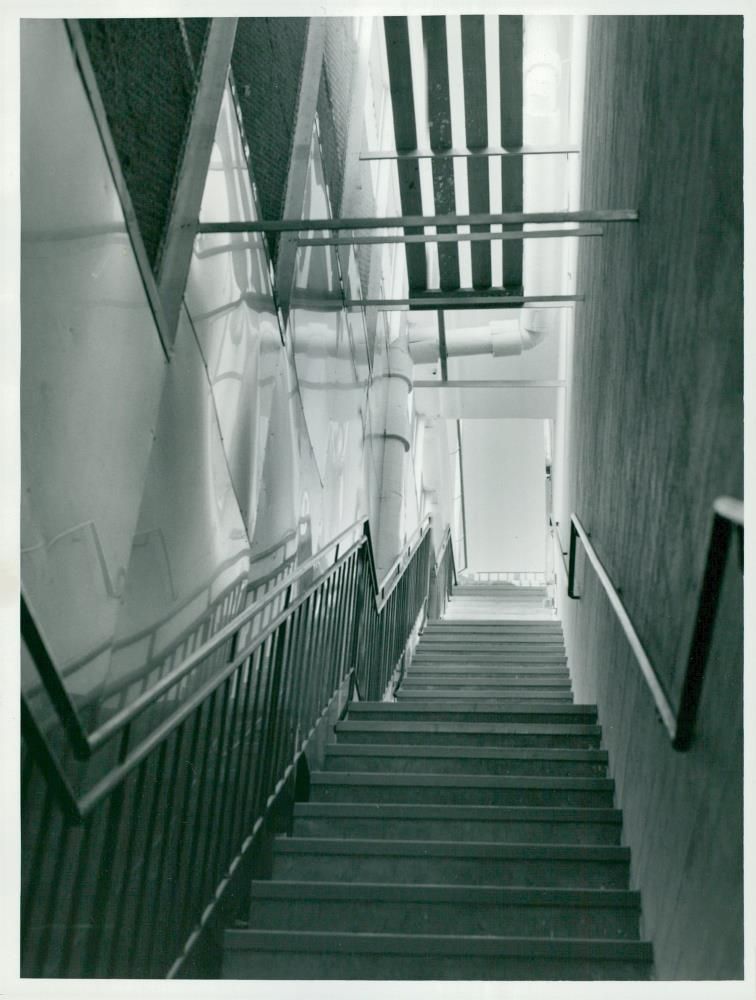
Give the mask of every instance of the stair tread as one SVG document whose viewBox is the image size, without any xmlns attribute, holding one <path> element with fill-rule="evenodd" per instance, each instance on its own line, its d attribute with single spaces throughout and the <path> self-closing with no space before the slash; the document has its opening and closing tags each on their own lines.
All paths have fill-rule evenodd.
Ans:
<svg viewBox="0 0 756 1000">
<path fill-rule="evenodd" d="M 367 719 L 357 720 L 346 719 L 336 724 L 336 732 L 364 731 L 381 732 L 394 732 L 409 731 L 443 733 L 502 733 L 521 734 L 536 733 L 547 735 L 573 734 L 580 735 L 600 735 L 600 728 L 599 724 L 573 722 L 569 723 L 515 722 L 509 723 L 432 720 L 428 721 L 410 720 L 371 720 Z"/>
<path fill-rule="evenodd" d="M 432 901 L 485 902 L 503 905 L 523 904 L 537 906 L 559 905 L 640 908 L 640 895 L 636 890 L 612 889 L 522 887 L 471 885 L 426 884 L 420 883 L 305 881 L 298 880 L 261 879 L 252 881 L 252 895 L 299 899 L 313 897 L 340 899 L 413 900 Z"/>
<path fill-rule="evenodd" d="M 275 849 L 283 854 L 308 854 L 317 852 L 322 855 L 345 854 L 369 854 L 386 856 L 397 855 L 404 857 L 416 856 L 491 857 L 519 859 L 573 860 L 588 860 L 627 863 L 630 853 L 628 848 L 620 845 L 525 844 L 478 841 L 407 840 L 393 839 L 309 837 L 292 837 L 280 836 L 275 839 Z"/>
<path fill-rule="evenodd" d="M 225 931 L 225 945 L 232 949 L 246 948 L 255 943 L 265 943 L 276 950 L 305 951 L 343 950 L 343 944 L 348 944 L 350 951 L 411 953 L 422 950 L 447 954 L 468 955 L 472 954 L 577 957 L 632 959 L 651 961 L 651 946 L 649 942 L 637 940 L 609 939 L 514 937 L 487 935 L 397 934 L 366 932 L 238 929 Z"/>
<path fill-rule="evenodd" d="M 313 771 L 310 776 L 311 784 L 326 785 L 346 785 L 353 784 L 377 786 L 423 786 L 464 787 L 535 788 L 613 790 L 614 782 L 612 778 L 589 777 L 470 775 L 452 775 L 436 773 L 408 773 L 357 771 Z"/>
<path fill-rule="evenodd" d="M 562 749 L 536 748 L 464 747 L 460 746 L 428 745 L 418 752 L 418 745 L 414 744 L 356 744 L 341 743 L 329 745 L 326 749 L 326 758 L 334 756 L 408 756 L 414 759 L 423 757 L 473 759 L 479 758 L 509 760 L 563 760 L 575 762 L 582 761 L 601 763 L 608 763 L 608 751 L 599 749 Z"/>
<path fill-rule="evenodd" d="M 575 806 L 571 807 L 535 806 L 508 806 L 388 803 L 303 802 L 294 804 L 294 817 L 339 817 L 356 816 L 389 818 L 462 819 L 502 822 L 508 820 L 526 820 L 552 823 L 561 822 L 584 822 L 621 824 L 621 811 L 608 807 Z"/>
<path fill-rule="evenodd" d="M 520 715 L 539 714 L 573 715 L 577 717 L 595 717 L 597 713 L 595 706 L 585 705 L 576 705 L 571 703 L 529 702 L 523 700 L 505 707 L 507 713 Z M 435 707 L 420 705 L 407 706 L 397 702 L 356 702 L 349 706 L 349 715 L 357 716 L 372 713 L 391 715 L 399 715 L 410 712 L 423 714 L 435 711 Z M 444 711 L 450 713 L 475 711 L 481 715 L 496 712 L 497 708 L 491 706 L 491 701 L 479 702 L 472 701 L 469 703 L 444 705 Z"/>
</svg>

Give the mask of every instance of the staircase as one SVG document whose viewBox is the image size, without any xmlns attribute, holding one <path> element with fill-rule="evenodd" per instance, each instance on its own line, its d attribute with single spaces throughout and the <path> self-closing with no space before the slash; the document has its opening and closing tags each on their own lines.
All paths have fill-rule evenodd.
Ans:
<svg viewBox="0 0 756 1000">
<path fill-rule="evenodd" d="M 276 839 L 271 879 L 253 882 L 248 926 L 225 932 L 223 973 L 227 978 L 464 980 L 649 979 L 652 972 L 651 946 L 639 939 L 640 899 L 629 887 L 629 850 L 621 845 L 621 814 L 615 808 L 595 707 L 573 704 L 560 625 L 552 618 L 467 620 L 456 597 L 445 620 L 428 623 L 395 702 L 353 703 L 326 751 L 324 769 L 311 775 L 310 800 L 296 804 L 292 835 Z"/>
</svg>

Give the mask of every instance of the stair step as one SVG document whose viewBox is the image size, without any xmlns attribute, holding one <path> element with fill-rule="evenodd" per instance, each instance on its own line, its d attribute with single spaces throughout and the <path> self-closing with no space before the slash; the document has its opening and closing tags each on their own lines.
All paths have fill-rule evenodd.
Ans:
<svg viewBox="0 0 756 1000">
<path fill-rule="evenodd" d="M 540 640 L 484 640 L 458 636 L 438 637 L 430 637 L 422 636 L 417 649 L 425 652 L 452 651 L 465 653 L 470 650 L 495 653 L 504 652 L 542 652 L 564 654 L 564 643 L 558 639 Z"/>
<path fill-rule="evenodd" d="M 346 740 L 351 743 L 386 743 L 454 745 L 501 747 L 598 748 L 601 735 L 600 726 L 593 724 L 572 723 L 568 724 L 519 722 L 509 723 L 450 722 L 436 721 L 352 720 L 347 719 L 336 724 L 337 741 Z"/>
<path fill-rule="evenodd" d="M 530 688 L 558 688 L 570 690 L 571 682 L 567 671 L 533 674 L 526 670 L 502 672 L 495 668 L 491 670 L 480 669 L 464 672 L 435 668 L 417 668 L 413 665 L 406 674 L 403 686 L 426 686 L 433 683 L 464 688 L 471 686 L 490 686 L 508 688 L 523 686 Z"/>
<path fill-rule="evenodd" d="M 498 843 L 558 843 L 619 845 L 621 830 L 621 812 L 610 808 L 512 807 L 458 805 L 333 802 L 308 802 L 295 805 L 293 833 L 295 837 L 323 837 L 330 838 L 452 840 Z"/>
<path fill-rule="evenodd" d="M 604 750 L 563 750 L 533 749 L 509 750 L 500 748 L 427 746 L 423 747 L 395 745 L 338 743 L 327 746 L 325 754 L 325 768 L 330 771 L 378 771 L 402 773 L 493 774 L 593 777 L 605 777 L 608 757 Z"/>
<path fill-rule="evenodd" d="M 447 704 L 440 706 L 429 704 L 404 704 L 400 702 L 355 702 L 349 705 L 348 719 L 352 721 L 371 720 L 398 721 L 402 720 L 433 721 L 466 721 L 480 724 L 487 723 L 525 722 L 534 723 L 594 723 L 597 715 L 595 706 L 556 703 L 520 701 L 512 704 L 497 704 L 489 699 L 484 701 L 474 701 L 456 703 L 452 700 Z"/>
<path fill-rule="evenodd" d="M 553 805 L 599 807 L 611 808 L 613 803 L 614 782 L 607 778 L 510 777 L 493 775 L 402 774 L 392 773 L 315 771 L 310 775 L 310 801 L 431 803 L 495 805 Z"/>
<path fill-rule="evenodd" d="M 450 664 L 418 663 L 414 661 L 407 672 L 407 676 L 437 676 L 442 677 L 451 676 L 458 677 L 463 683 L 467 678 L 486 677 L 497 678 L 503 681 L 519 678 L 527 678 L 535 682 L 543 679 L 544 683 L 548 683 L 550 679 L 569 680 L 570 676 L 567 667 L 563 665 L 530 665 L 523 667 L 517 665 L 505 664 L 478 665 L 474 664 Z"/>
<path fill-rule="evenodd" d="M 531 619 L 508 619 L 482 618 L 472 623 L 467 623 L 456 620 L 438 620 L 427 623 L 423 634 L 441 633 L 468 630 L 481 634 L 490 631 L 497 633 L 517 631 L 524 631 L 530 633 L 544 633 L 555 634 L 562 638 L 561 622 L 555 620 L 551 621 L 543 620 L 535 622 Z"/>
<path fill-rule="evenodd" d="M 502 650 L 490 651 L 467 648 L 454 649 L 446 647 L 437 650 L 425 649 L 419 643 L 413 659 L 414 663 L 431 664 L 435 663 L 496 664 L 513 664 L 522 666 L 532 664 L 558 665 L 567 663 L 565 652 L 535 649 L 531 651 L 514 651 Z"/>
<path fill-rule="evenodd" d="M 287 880 L 397 882 L 439 884 L 506 885 L 514 887 L 538 886 L 542 887 L 624 889 L 628 886 L 629 852 L 626 847 L 601 845 L 507 844 L 479 842 L 280 837 L 276 839 L 273 859 L 273 878 Z"/>
<path fill-rule="evenodd" d="M 522 701 L 555 701 L 572 703 L 572 695 L 569 687 L 534 688 L 524 687 L 513 687 L 509 689 L 500 685 L 494 688 L 469 685 L 463 688 L 457 687 L 408 685 L 403 683 L 396 695 L 398 701 L 412 701 L 419 700 L 424 703 L 443 700 L 472 701 L 485 698 L 496 703 L 513 700 Z"/>
<path fill-rule="evenodd" d="M 539 980 L 634 979 L 649 978 L 652 947 L 644 942 L 579 939 L 548 939 L 486 936 L 408 935 L 316 931 L 262 930 L 228 930 L 225 935 L 223 976 L 227 978 L 294 979 L 421 980 Z"/>
<path fill-rule="evenodd" d="M 318 882 L 293 882 L 267 880 L 252 882 L 250 926 L 272 929 L 307 930 L 315 926 L 322 930 L 406 934 L 469 934 L 626 939 L 638 938 L 640 896 L 634 892 L 618 890 L 518 889 L 483 886 L 421 886 L 397 884 Z"/>
</svg>

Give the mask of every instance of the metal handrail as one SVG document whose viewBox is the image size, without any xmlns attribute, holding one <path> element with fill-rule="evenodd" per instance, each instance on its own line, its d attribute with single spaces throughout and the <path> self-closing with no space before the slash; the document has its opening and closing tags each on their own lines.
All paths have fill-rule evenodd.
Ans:
<svg viewBox="0 0 756 1000">
<path fill-rule="evenodd" d="M 136 726 L 126 725 L 91 763 L 76 764 L 64 730 L 42 728 L 22 694 L 22 815 L 23 829 L 22 956 L 24 975 L 139 977 L 171 975 L 186 962 L 206 928 L 226 918 L 236 898 L 229 885 L 242 886 L 274 802 L 283 810 L 307 770 L 301 758 L 317 729 L 357 685 L 373 701 L 385 692 L 427 601 L 432 552 L 430 525 L 425 521 L 382 583 L 383 599 L 377 594 L 368 532 L 346 540 L 326 572 L 296 595 L 282 590 L 271 621 L 259 633 L 247 623 L 203 646 L 207 654 L 190 691 L 181 686 Z M 50 926 L 65 928 L 64 940 L 51 947 Z"/>
<path fill-rule="evenodd" d="M 400 553 L 379 584 L 376 573 L 368 519 L 364 518 L 353 523 L 321 550 L 301 565 L 293 576 L 287 578 L 256 602 L 245 609 L 185 659 L 176 670 L 167 675 L 91 733 L 87 733 L 58 675 L 45 643 L 23 596 L 21 606 L 24 637 L 30 645 L 30 652 L 40 673 L 77 758 L 87 759 L 130 725 L 137 718 L 231 639 L 233 655 L 225 666 L 166 718 L 91 789 L 77 800 L 60 770 L 55 780 L 64 791 L 67 787 L 74 801 L 69 803 L 69 811 L 82 820 L 158 745 L 165 739 L 248 658 L 358 550 L 365 546 L 376 592 L 374 596 L 376 612 L 381 612 L 430 529 L 430 516 L 426 516 L 414 533 L 406 552 Z M 285 607 L 256 635 L 240 654 L 235 653 L 236 638 L 243 627 L 285 591 L 287 595 Z M 292 587 L 332 549 L 336 549 L 336 561 L 292 603 L 287 599 Z M 339 555 L 340 542 L 361 527 L 364 533 Z M 40 733 L 38 747 L 52 762 L 55 758 L 44 736 Z"/>
<path fill-rule="evenodd" d="M 158 700 L 257 615 L 262 613 L 274 601 L 291 588 L 333 549 L 337 551 L 341 542 L 356 530 L 367 527 L 367 517 L 356 521 L 338 535 L 322 549 L 299 566 L 296 571 L 234 617 L 231 621 L 195 650 L 176 668 L 93 731 L 89 732 L 85 729 L 77 709 L 64 686 L 49 654 L 49 647 L 21 589 L 21 616 L 22 634 L 34 661 L 44 686 L 59 716 L 76 755 L 80 759 L 88 758 Z M 365 540 L 364 535 L 356 544 L 358 548 Z"/>
<path fill-rule="evenodd" d="M 569 571 L 567 559 L 568 551 L 564 549 L 564 547 L 559 530 L 559 522 L 555 521 L 553 518 L 549 517 L 549 523 L 552 536 L 553 539 L 558 548 L 563 566 L 566 575 L 569 575 Z"/>
<path fill-rule="evenodd" d="M 728 497 L 720 497 L 714 502 L 712 523 L 706 564 L 692 640 L 678 706 L 674 708 L 658 674 L 609 575 L 590 540 L 590 534 L 574 512 L 571 517 L 567 594 L 573 601 L 580 598 L 574 591 L 577 545 L 579 539 L 599 579 L 634 654 L 674 749 L 684 751 L 690 747 L 698 708 L 724 573 L 731 531 L 744 529 L 744 502 Z"/>
</svg>

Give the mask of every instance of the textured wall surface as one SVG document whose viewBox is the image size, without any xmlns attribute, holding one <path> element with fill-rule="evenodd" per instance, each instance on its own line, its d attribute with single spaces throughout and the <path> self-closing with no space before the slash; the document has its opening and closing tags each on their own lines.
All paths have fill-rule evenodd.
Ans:
<svg viewBox="0 0 756 1000">
<path fill-rule="evenodd" d="M 171 201 L 171 194 L 187 127 L 208 19 L 121 19 L 109 18 L 80 21 L 121 164 L 137 216 L 149 259 L 155 268 Z"/>
<path fill-rule="evenodd" d="M 593 18 L 590 29 L 583 150 L 583 203 L 585 208 L 638 208 L 640 223 L 611 228 L 595 246 L 582 245 L 577 289 L 587 297 L 577 310 L 570 420 L 568 506 L 558 514 L 566 529 L 571 511 L 579 513 L 627 608 L 675 706 L 678 701 L 706 558 L 712 501 L 719 495 L 743 496 L 742 327 L 742 21 L 738 18 Z M 635 662 L 590 566 L 579 569 L 581 600 L 562 604 L 576 696 L 583 702 L 597 701 L 632 854 L 633 878 L 642 893 L 646 932 L 654 943 L 658 978 L 741 978 L 742 974 L 742 591 L 736 549 L 732 550 L 715 645 L 709 663 L 695 745 L 686 755 L 672 751 Z"/>
<path fill-rule="evenodd" d="M 295 124 L 300 78 L 305 49 L 309 18 L 241 18 L 238 25 L 232 65 L 246 138 L 249 144 L 251 167 L 257 188 L 262 217 L 276 220 L 282 216 Z M 275 248 L 275 239 L 271 239 L 271 247 Z"/>
</svg>

